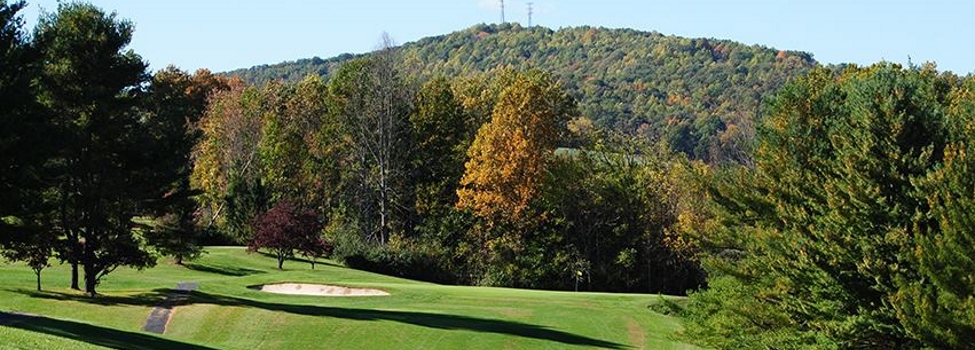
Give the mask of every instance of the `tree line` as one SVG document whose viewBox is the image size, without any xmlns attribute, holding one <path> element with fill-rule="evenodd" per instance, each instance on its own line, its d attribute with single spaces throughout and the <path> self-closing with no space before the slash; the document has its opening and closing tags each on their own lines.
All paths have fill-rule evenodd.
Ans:
<svg viewBox="0 0 975 350">
<path fill-rule="evenodd" d="M 199 256 L 205 243 L 234 243 L 272 252 L 281 268 L 286 259 L 300 253 L 313 261 L 329 254 L 351 266 L 438 282 L 540 288 L 681 293 L 703 282 L 701 272 L 678 232 L 688 215 L 693 195 L 678 185 L 694 171 L 687 160 L 660 147 L 600 129 L 580 116 L 575 100 L 557 77 L 540 70 L 499 67 L 484 73 L 447 79 L 403 72 L 403 52 L 387 39 L 374 54 L 344 63 L 326 80 L 315 74 L 297 82 L 254 85 L 201 70 L 191 75 L 172 66 L 150 75 L 144 61 L 127 47 L 132 35 L 132 23 L 87 4 L 66 3 L 42 17 L 33 36 L 24 35 L 19 15 L 24 2 L 3 3 L 6 63 L 2 77 L 4 100 L 3 171 L 2 250 L 5 257 L 34 266 L 40 289 L 40 273 L 52 259 L 72 266 L 72 287 L 94 295 L 100 279 L 118 267 L 151 268 L 160 256 L 170 256 L 179 264 Z"/>
<path fill-rule="evenodd" d="M 255 234 L 251 219 L 285 201 L 318 212 L 336 257 L 354 267 L 437 282 L 566 289 L 625 291 L 665 291 L 679 294 L 702 283 L 700 271 L 675 231 L 679 213 L 690 209 L 681 201 L 692 193 L 678 193 L 678 169 L 689 169 L 689 162 L 654 145 L 634 143 L 631 139 L 579 122 L 577 105 L 562 84 L 547 72 L 503 67 L 481 74 L 451 79 L 440 77 L 425 79 L 402 72 L 402 53 L 385 39 L 380 51 L 346 63 L 334 71 L 327 82 L 314 73 L 298 83 L 273 83 L 257 86 L 240 85 L 213 95 L 201 122 L 202 138 L 196 149 L 193 181 L 201 191 L 202 212 L 208 220 L 239 243 L 246 243 Z M 584 146 L 574 149 L 558 149 L 571 141 Z M 624 208 L 618 207 L 617 199 L 628 201 Z"/>
<path fill-rule="evenodd" d="M 690 158 L 716 164 L 749 162 L 754 134 L 754 123 L 765 101 L 784 84 L 819 65 L 808 52 L 774 50 L 766 47 L 710 38 L 689 38 L 644 31 L 581 26 L 553 30 L 539 26 L 523 27 L 516 23 L 480 24 L 453 33 L 421 39 L 401 46 L 403 69 L 416 73 L 426 79 L 438 76 L 467 76 L 502 66 L 524 69 L 535 68 L 550 72 L 563 83 L 569 94 L 577 100 L 580 115 L 599 127 L 659 141 Z M 312 58 L 227 72 L 253 84 L 263 84 L 274 81 L 297 81 L 311 73 L 329 78 L 343 63 L 363 56 L 346 54 L 326 59 Z"/>
</svg>

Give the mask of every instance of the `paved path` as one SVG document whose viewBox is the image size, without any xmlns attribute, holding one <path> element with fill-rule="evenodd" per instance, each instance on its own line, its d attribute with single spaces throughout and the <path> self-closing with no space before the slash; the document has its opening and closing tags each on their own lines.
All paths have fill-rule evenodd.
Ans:
<svg viewBox="0 0 975 350">
<path fill-rule="evenodd" d="M 156 333 L 160 334 L 164 333 L 173 309 L 181 302 L 187 299 L 190 292 L 198 288 L 198 282 L 181 282 L 177 284 L 174 293 L 169 294 L 161 304 L 153 309 L 149 315 L 143 328 L 144 331 Z"/>
</svg>

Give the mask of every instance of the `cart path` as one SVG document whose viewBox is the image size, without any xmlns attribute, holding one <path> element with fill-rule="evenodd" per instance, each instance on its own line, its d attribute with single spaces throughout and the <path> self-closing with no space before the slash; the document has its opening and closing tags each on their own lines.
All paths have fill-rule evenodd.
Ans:
<svg viewBox="0 0 975 350">
<path fill-rule="evenodd" d="M 143 328 L 144 331 L 161 334 L 165 332 L 169 320 L 173 310 L 179 303 L 187 299 L 190 292 L 198 288 L 198 282 L 181 282 L 177 284 L 174 292 L 168 295 L 164 301 L 158 306 L 153 309 L 150 313 Z"/>
</svg>

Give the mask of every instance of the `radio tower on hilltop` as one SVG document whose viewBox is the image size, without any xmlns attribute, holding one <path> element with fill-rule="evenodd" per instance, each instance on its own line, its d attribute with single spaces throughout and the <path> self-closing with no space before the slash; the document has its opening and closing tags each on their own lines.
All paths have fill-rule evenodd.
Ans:
<svg viewBox="0 0 975 350">
<path fill-rule="evenodd" d="M 528 8 L 528 26 L 529 28 L 532 27 L 532 20 L 533 10 L 532 6 L 533 4 L 532 2 L 528 2 L 527 4 Z"/>
<path fill-rule="evenodd" d="M 505 23 L 504 6 L 504 0 L 499 0 L 500 4 L 501 16 L 501 23 L 503 24 Z"/>
</svg>

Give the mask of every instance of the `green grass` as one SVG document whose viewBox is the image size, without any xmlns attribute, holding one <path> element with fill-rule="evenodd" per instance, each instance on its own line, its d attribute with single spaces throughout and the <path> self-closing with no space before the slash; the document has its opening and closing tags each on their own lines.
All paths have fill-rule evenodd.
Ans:
<svg viewBox="0 0 975 350">
<path fill-rule="evenodd" d="M 560 349 L 573 348 L 676 349 L 695 348 L 674 339 L 680 330 L 678 319 L 652 312 L 648 307 L 660 299 L 654 295 L 555 292 L 498 288 L 447 286 L 418 282 L 349 269 L 331 263 L 318 265 L 313 272 L 307 263 L 287 261 L 284 271 L 276 271 L 274 260 L 260 254 L 247 254 L 241 248 L 211 247 L 205 256 L 183 268 L 164 260 L 155 268 L 142 271 L 121 269 L 107 276 L 99 287 L 102 295 L 92 300 L 68 288 L 68 266 L 55 266 L 43 272 L 44 292 L 34 292 L 34 274 L 21 264 L 0 264 L 0 311 L 28 313 L 45 317 L 24 316 L 0 328 L 0 349 L 170 348 L 187 349 L 276 349 L 280 348 L 389 349 Z M 278 282 L 304 282 L 375 288 L 390 292 L 391 296 L 349 298 L 276 295 L 253 290 L 246 286 Z M 164 336 L 140 331 L 150 311 L 179 281 L 199 281 L 200 287 L 184 305 L 177 307 Z"/>
</svg>

